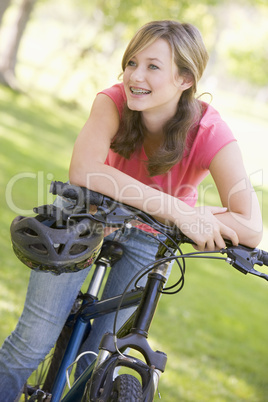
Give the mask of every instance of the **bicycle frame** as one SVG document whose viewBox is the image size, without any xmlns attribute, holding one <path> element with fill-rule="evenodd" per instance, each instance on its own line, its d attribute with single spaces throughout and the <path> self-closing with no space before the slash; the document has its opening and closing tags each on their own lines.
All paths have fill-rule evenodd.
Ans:
<svg viewBox="0 0 268 402">
<path fill-rule="evenodd" d="M 65 387 L 66 381 L 66 370 L 74 361 L 77 355 L 85 334 L 90 324 L 91 319 L 116 311 L 121 300 L 121 296 L 97 302 L 87 307 L 86 317 L 83 313 L 78 318 L 76 322 L 69 342 L 56 379 L 52 389 L 52 402 L 59 402 L 61 397 Z M 138 291 L 129 292 L 127 293 L 123 302 L 121 308 L 126 308 L 138 305 L 141 299 L 142 291 L 138 289 Z"/>
<path fill-rule="evenodd" d="M 52 402 L 69 402 L 77 400 L 81 401 L 83 396 L 86 385 L 91 377 L 95 365 L 95 371 L 93 377 L 97 375 L 97 371 L 104 362 L 108 363 L 107 373 L 113 372 L 115 366 L 121 365 L 131 367 L 138 371 L 143 379 L 143 382 L 147 384 L 147 395 L 152 399 L 157 386 L 160 373 L 164 371 L 167 358 L 166 354 L 158 351 L 154 352 L 150 347 L 147 340 L 148 332 L 163 288 L 166 281 L 166 274 L 169 263 L 161 263 L 161 257 L 166 250 L 162 245 L 163 253 L 158 253 L 156 257 L 160 262 L 156 262 L 156 266 L 149 275 L 145 288 L 129 291 L 125 293 L 123 300 L 121 295 L 111 298 L 103 300 L 98 300 L 97 298 L 109 264 L 108 258 L 100 258 L 96 266 L 86 294 L 90 295 L 90 302 L 83 302 L 83 307 L 76 320 L 69 342 L 52 388 Z M 123 352 L 126 348 L 130 347 L 141 352 L 146 360 L 147 365 L 137 364 L 137 361 L 121 361 L 115 347 L 112 334 L 105 334 L 100 345 L 100 352 L 96 362 L 96 358 L 93 362 L 77 380 L 72 387 L 67 393 L 63 399 L 61 399 L 66 385 L 66 370 L 75 360 L 85 335 L 90 328 L 90 320 L 102 315 L 117 311 L 118 307 L 121 309 L 139 305 L 135 312 L 117 333 L 118 341 L 118 348 Z M 94 393 L 98 393 L 99 382 L 93 381 L 94 385 L 90 392 Z M 148 367 L 154 367 L 154 369 L 148 369 Z"/>
<path fill-rule="evenodd" d="M 96 264 L 92 278 L 86 293 L 92 297 L 90 302 L 84 304 L 84 308 L 77 318 L 69 342 L 52 388 L 52 401 L 56 402 L 60 401 L 66 384 L 66 371 L 76 358 L 84 337 L 91 325 L 90 321 L 96 317 L 116 311 L 121 301 L 121 295 L 103 300 L 98 300 L 97 298 L 109 264 L 109 261 L 101 258 L 100 261 Z M 122 309 L 138 305 L 142 296 L 142 289 L 127 292 L 121 306 Z"/>
<path fill-rule="evenodd" d="M 130 367 L 138 372 L 141 376 L 144 386 L 145 401 L 152 400 L 155 393 L 160 375 L 164 370 L 167 358 L 166 354 L 158 351 L 154 352 L 151 348 L 146 338 L 166 280 L 166 276 L 169 263 L 161 263 L 161 257 L 167 254 L 165 247 L 160 246 L 156 258 L 156 266 L 148 276 L 148 279 L 144 290 L 139 290 L 127 292 L 123 300 L 120 296 L 105 300 L 100 301 L 96 301 L 86 307 L 85 311 L 81 313 L 76 323 L 63 360 L 52 390 L 52 402 L 59 402 L 66 383 L 65 374 L 68 367 L 75 359 L 77 354 L 90 319 L 109 312 L 116 311 L 122 301 L 120 308 L 125 308 L 130 306 L 139 305 L 136 311 L 122 327 L 118 332 L 117 337 L 118 337 L 117 346 L 120 351 L 119 354 L 114 344 L 113 334 L 105 334 L 100 345 L 100 352 L 96 364 L 95 361 L 90 365 L 74 384 L 61 401 L 66 402 L 81 401 L 83 396 L 86 385 L 92 376 L 91 386 L 89 391 L 93 401 L 97 396 L 105 376 L 109 375 L 111 377 L 116 366 L 125 366 Z M 105 273 L 102 264 L 97 264 L 95 272 L 88 290 L 89 294 L 93 285 L 98 290 Z M 139 351 L 144 356 L 146 364 L 131 358 L 122 358 L 121 352 L 128 348 L 132 348 Z M 104 392 L 108 395 L 111 390 L 107 388 Z M 103 375 L 99 375 L 100 367 Z M 107 367 L 103 371 L 103 366 Z M 98 281 L 99 285 L 95 285 Z"/>
</svg>

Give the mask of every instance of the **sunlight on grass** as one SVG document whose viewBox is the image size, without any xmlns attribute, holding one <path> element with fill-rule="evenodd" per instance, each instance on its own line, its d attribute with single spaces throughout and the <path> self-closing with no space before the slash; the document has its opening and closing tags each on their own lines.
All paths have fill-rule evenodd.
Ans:
<svg viewBox="0 0 268 402">
<path fill-rule="evenodd" d="M 4 293 L 2 285 L 1 287 L 0 285 L 0 289 L 2 300 L 0 300 L 0 308 L 1 312 L 5 310 L 5 311 L 9 313 L 9 312 L 13 312 L 17 311 L 17 309 L 14 303 L 11 303 L 10 299 L 9 301 L 9 292 L 5 292 Z M 5 298 L 5 300 L 2 299 Z"/>
<path fill-rule="evenodd" d="M 224 263 L 205 260 L 201 263 L 196 260 L 188 260 L 186 274 L 186 282 L 182 292 L 174 296 L 163 296 L 149 334 L 158 349 L 166 352 L 168 356 L 167 366 L 160 383 L 160 391 L 163 397 L 168 394 L 168 401 L 233 401 L 253 401 L 263 402 L 267 391 L 267 385 L 259 373 L 265 369 L 267 358 L 266 343 L 268 339 L 267 330 L 268 320 L 265 307 L 268 301 L 267 282 L 243 275 Z M 175 266 L 170 279 L 170 283 L 174 283 L 176 276 Z M 163 336 L 161 329 L 164 325 L 165 329 Z"/>
<path fill-rule="evenodd" d="M 193 358 L 189 358 L 183 357 L 180 361 L 172 355 L 170 366 L 161 378 L 160 389 L 164 387 L 170 389 L 174 389 L 174 384 L 176 384 L 173 397 L 169 398 L 169 402 L 178 400 L 185 401 L 213 401 L 217 402 L 230 401 L 258 401 L 258 391 L 251 386 L 244 380 L 234 375 L 229 375 L 219 368 L 212 368 L 208 365 L 207 367 L 203 365 L 200 371 L 200 361 Z M 209 356 L 202 356 L 202 363 L 209 362 Z M 202 388 L 202 394 L 199 393 Z M 165 399 L 163 391 L 163 399 Z"/>
</svg>

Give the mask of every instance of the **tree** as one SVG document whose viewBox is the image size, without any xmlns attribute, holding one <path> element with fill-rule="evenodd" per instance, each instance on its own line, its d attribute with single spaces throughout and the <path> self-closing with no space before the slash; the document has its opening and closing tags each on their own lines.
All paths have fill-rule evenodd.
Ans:
<svg viewBox="0 0 268 402">
<path fill-rule="evenodd" d="M 0 27 L 1 25 L 2 19 L 5 12 L 8 7 L 9 7 L 11 0 L 1 0 L 0 5 Z"/>
<path fill-rule="evenodd" d="M 16 78 L 15 73 L 15 66 L 16 66 L 18 50 L 28 21 L 29 21 L 31 13 L 37 0 L 22 0 L 18 10 L 17 17 L 13 25 L 12 24 L 10 35 L 7 42 L 5 43 L 5 47 L 0 64 L 0 82 L 14 89 L 19 89 Z M 5 11 L 10 3 L 10 0 L 0 0 L 4 3 L 4 6 L 0 8 L 0 18 L 1 16 L 1 10 L 3 9 L 2 16 Z"/>
</svg>

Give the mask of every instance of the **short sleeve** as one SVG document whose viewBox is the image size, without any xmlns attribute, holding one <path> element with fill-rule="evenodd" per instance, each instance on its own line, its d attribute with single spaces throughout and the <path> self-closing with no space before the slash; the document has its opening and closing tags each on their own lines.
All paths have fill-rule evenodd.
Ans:
<svg viewBox="0 0 268 402">
<path fill-rule="evenodd" d="M 215 109 L 210 106 L 208 106 L 205 114 L 201 120 L 197 135 L 195 141 L 195 151 L 196 155 L 195 156 L 197 164 L 202 169 L 208 169 L 212 161 L 215 156 L 223 147 L 232 142 L 236 140 L 232 132 L 227 124 L 221 118 L 219 113 Z"/>
<path fill-rule="evenodd" d="M 119 83 L 121 84 L 116 84 L 111 87 L 100 92 L 97 94 L 101 93 L 104 94 L 108 96 L 112 99 L 116 106 L 118 110 L 121 119 L 122 115 L 123 109 L 126 102 L 126 96 L 123 83 Z"/>
</svg>

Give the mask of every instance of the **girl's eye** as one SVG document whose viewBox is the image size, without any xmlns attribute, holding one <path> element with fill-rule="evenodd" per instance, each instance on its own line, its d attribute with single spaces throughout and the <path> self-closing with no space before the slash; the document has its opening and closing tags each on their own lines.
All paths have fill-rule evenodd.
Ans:
<svg viewBox="0 0 268 402">
<path fill-rule="evenodd" d="M 127 65 L 132 67 L 136 65 L 136 63 L 134 61 L 130 60 Z"/>
<path fill-rule="evenodd" d="M 150 69 L 155 70 L 159 69 L 156 65 L 150 64 L 149 67 Z"/>
</svg>

